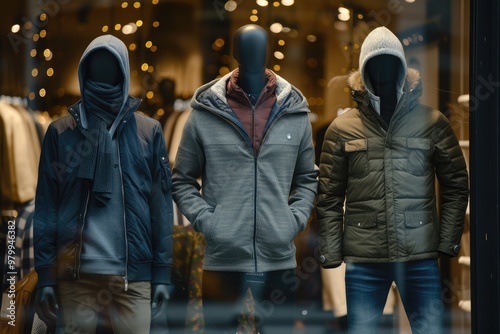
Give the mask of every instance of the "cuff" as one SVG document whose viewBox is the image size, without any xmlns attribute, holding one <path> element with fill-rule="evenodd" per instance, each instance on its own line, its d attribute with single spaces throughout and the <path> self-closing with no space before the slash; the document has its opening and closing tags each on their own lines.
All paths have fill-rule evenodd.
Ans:
<svg viewBox="0 0 500 334">
<path fill-rule="evenodd" d="M 153 267 L 152 274 L 152 279 L 151 283 L 154 284 L 171 284 L 170 276 L 171 274 L 171 267 L 169 266 L 156 266 L 158 267 Z"/>
<path fill-rule="evenodd" d="M 342 260 L 340 259 L 330 259 L 325 255 L 320 255 L 319 257 L 319 261 L 322 267 L 326 269 L 339 267 L 342 263 Z"/>
<path fill-rule="evenodd" d="M 47 286 L 55 286 L 57 283 L 57 271 L 56 267 L 48 267 L 36 268 L 36 272 L 38 277 L 37 286 L 37 288 L 39 288 Z"/>
<path fill-rule="evenodd" d="M 438 252 L 445 254 L 451 257 L 455 257 L 459 254 L 461 247 L 459 244 L 450 244 L 450 245 L 443 246 L 445 245 L 440 245 Z"/>
</svg>

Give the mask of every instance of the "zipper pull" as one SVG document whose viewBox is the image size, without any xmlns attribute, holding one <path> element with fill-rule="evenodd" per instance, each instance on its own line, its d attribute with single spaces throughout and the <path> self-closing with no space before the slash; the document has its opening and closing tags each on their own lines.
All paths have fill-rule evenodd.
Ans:
<svg viewBox="0 0 500 334">
<path fill-rule="evenodd" d="M 124 281 L 124 291 L 127 291 L 128 289 L 128 281 L 126 276 L 123 277 Z"/>
</svg>

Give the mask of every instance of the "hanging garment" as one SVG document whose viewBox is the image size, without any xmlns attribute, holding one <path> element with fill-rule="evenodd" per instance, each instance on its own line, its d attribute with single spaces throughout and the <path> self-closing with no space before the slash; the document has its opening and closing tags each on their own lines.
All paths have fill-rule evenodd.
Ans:
<svg viewBox="0 0 500 334">
<path fill-rule="evenodd" d="M 0 168 L 2 171 L 2 180 L 0 189 L 2 209 L 11 209 L 14 204 L 26 203 L 34 198 L 36 189 L 38 170 L 38 158 L 35 158 L 35 154 L 27 154 L 27 150 L 32 150 L 32 137 L 27 128 L 26 121 L 17 109 L 3 101 L 0 101 Z"/>
</svg>

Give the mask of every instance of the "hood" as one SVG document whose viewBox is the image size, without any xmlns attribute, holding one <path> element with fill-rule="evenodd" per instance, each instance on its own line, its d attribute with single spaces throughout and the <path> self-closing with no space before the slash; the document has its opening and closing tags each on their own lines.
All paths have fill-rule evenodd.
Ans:
<svg viewBox="0 0 500 334">
<path fill-rule="evenodd" d="M 412 68 L 408 68 L 405 77 L 405 81 L 402 87 L 402 92 L 408 94 L 409 105 L 411 109 L 417 102 L 417 99 L 421 96 L 422 92 L 422 87 L 420 74 L 418 70 Z M 347 80 L 348 85 L 352 90 L 353 99 L 359 103 L 368 105 L 371 99 L 373 103 L 372 94 L 369 94 L 368 90 L 363 82 L 362 77 L 360 70 L 356 70 L 350 74 Z"/>
<path fill-rule="evenodd" d="M 227 101 L 226 94 L 227 81 L 231 78 L 232 71 L 221 78 L 213 80 L 197 89 L 191 102 L 192 109 L 204 109 L 212 111 L 227 117 L 237 117 L 229 106 Z M 276 74 L 276 103 L 269 118 L 274 117 L 282 112 L 309 112 L 308 104 L 306 99 L 300 91 L 284 79 Z"/>
<path fill-rule="evenodd" d="M 361 47 L 359 61 L 359 70 L 361 74 L 361 78 L 370 95 L 374 96 L 372 87 L 366 72 L 366 65 L 371 59 L 379 55 L 391 55 L 396 57 L 400 60 L 399 73 L 397 85 L 398 100 L 402 93 L 407 72 L 407 65 L 404 53 L 403 47 L 400 41 L 390 30 L 385 27 L 378 27 L 369 33 L 363 42 Z"/>
<path fill-rule="evenodd" d="M 117 60 L 123 75 L 122 92 L 122 104 L 116 120 L 111 129 L 111 133 L 115 130 L 117 125 L 124 118 L 126 110 L 124 107 L 127 103 L 129 95 L 130 83 L 130 68 L 127 48 L 121 40 L 114 36 L 107 34 L 109 35 L 103 35 L 96 38 L 90 43 L 84 52 L 80 60 L 78 68 L 78 74 L 81 98 L 85 97 L 84 87 L 84 83 L 86 79 L 86 75 L 87 71 L 86 67 L 88 58 L 91 53 L 99 49 L 105 49 L 115 56 Z M 82 109 L 80 113 L 81 122 L 83 127 L 87 129 L 87 119 L 85 111 L 83 109 L 85 104 L 81 104 Z"/>
</svg>

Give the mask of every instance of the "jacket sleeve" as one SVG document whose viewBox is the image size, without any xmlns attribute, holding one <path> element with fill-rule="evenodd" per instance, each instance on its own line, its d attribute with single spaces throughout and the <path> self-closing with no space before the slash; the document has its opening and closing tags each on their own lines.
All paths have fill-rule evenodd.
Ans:
<svg viewBox="0 0 500 334">
<path fill-rule="evenodd" d="M 169 163 L 168 154 L 161 128 L 159 123 L 157 123 L 154 132 L 154 152 L 153 156 L 154 170 L 154 175 L 152 189 L 152 199 L 150 203 L 150 212 L 152 231 L 152 239 L 153 259 L 152 284 L 170 284 L 170 279 L 171 269 L 173 261 L 173 241 L 172 237 L 173 231 L 173 212 L 171 171 Z"/>
<path fill-rule="evenodd" d="M 318 172 L 315 163 L 315 154 L 312 139 L 312 127 L 307 117 L 305 117 L 305 128 L 299 149 L 299 153 L 296 161 L 289 199 L 289 206 L 299 226 L 299 230 L 303 230 L 306 226 L 312 210 L 314 206 L 314 202 L 317 194 Z"/>
<path fill-rule="evenodd" d="M 447 119 L 441 113 L 436 126 L 435 139 L 435 168 L 440 188 L 440 233 L 438 251 L 450 256 L 457 256 L 460 249 L 460 241 L 464 226 L 465 214 L 468 202 L 469 187 L 468 184 L 468 174 L 464 157 L 458 141 Z"/>
<path fill-rule="evenodd" d="M 204 166 L 204 153 L 202 144 L 197 136 L 196 123 L 196 110 L 193 110 L 189 116 L 184 127 L 182 136 L 178 151 L 175 160 L 173 171 L 173 195 L 174 199 L 182 213 L 189 221 L 192 225 L 195 231 L 201 232 L 203 222 L 210 218 L 213 213 L 214 208 L 203 199 L 200 192 L 201 187 L 198 181 L 201 177 Z"/>
<path fill-rule="evenodd" d="M 56 278 L 57 266 L 56 262 L 57 252 L 56 244 L 57 236 L 58 202 L 59 183 L 60 183 L 58 171 L 61 171 L 58 156 L 58 134 L 54 126 L 50 125 L 44 137 L 39 164 L 38 180 L 37 185 L 35 201 L 34 226 L 33 227 L 35 269 L 38 275 L 38 287 L 56 285 Z"/>
<path fill-rule="evenodd" d="M 322 266 L 326 268 L 333 268 L 338 266 L 342 263 L 343 257 L 342 251 L 343 243 L 343 211 L 348 175 L 347 167 L 348 161 L 342 149 L 342 144 L 334 121 L 325 133 L 320 160 L 320 171 L 318 196 L 316 210 L 319 226 L 319 259 Z"/>
</svg>

